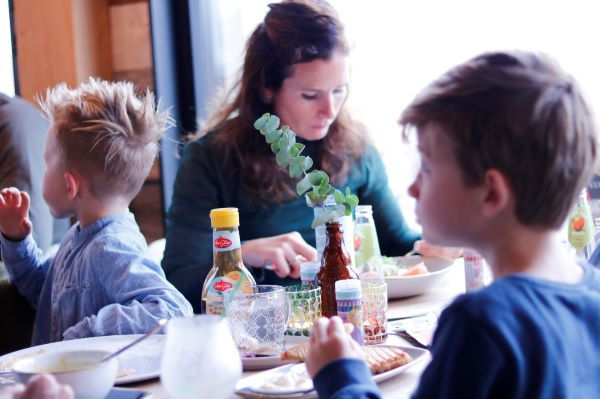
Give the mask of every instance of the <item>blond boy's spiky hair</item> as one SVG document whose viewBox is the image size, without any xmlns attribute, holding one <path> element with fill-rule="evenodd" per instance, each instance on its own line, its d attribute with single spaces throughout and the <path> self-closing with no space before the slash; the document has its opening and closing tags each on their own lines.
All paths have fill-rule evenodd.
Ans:
<svg viewBox="0 0 600 399">
<path fill-rule="evenodd" d="M 46 116 L 51 122 L 56 135 L 62 162 L 65 168 L 75 170 L 88 181 L 92 195 L 98 198 L 105 198 L 109 196 L 121 196 L 130 200 L 138 193 L 149 172 L 158 150 L 158 142 L 162 134 L 170 123 L 168 112 L 161 112 L 153 94 L 149 91 L 137 96 L 131 82 L 109 82 L 91 78 L 74 89 L 70 89 L 64 84 L 48 89 L 45 98 L 38 101 Z"/>
</svg>

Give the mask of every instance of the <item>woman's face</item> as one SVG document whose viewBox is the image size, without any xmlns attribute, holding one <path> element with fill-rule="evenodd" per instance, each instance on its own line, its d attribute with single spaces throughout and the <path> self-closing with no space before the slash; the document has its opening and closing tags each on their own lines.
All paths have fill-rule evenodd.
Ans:
<svg viewBox="0 0 600 399">
<path fill-rule="evenodd" d="M 348 94 L 349 67 L 348 56 L 336 50 L 328 61 L 319 59 L 309 62 L 293 64 L 291 76 L 283 81 L 281 89 L 275 93 L 267 91 L 267 96 L 272 96 L 275 114 L 280 117 L 282 124 L 288 125 L 299 137 L 310 141 L 322 139 L 327 135 L 330 126 L 336 118 Z"/>
</svg>

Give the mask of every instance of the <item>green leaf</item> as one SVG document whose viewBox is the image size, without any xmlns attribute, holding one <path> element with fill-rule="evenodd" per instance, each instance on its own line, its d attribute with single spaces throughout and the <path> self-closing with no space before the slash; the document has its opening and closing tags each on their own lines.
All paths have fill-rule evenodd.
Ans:
<svg viewBox="0 0 600 399">
<path fill-rule="evenodd" d="M 343 204 L 345 201 L 345 197 L 343 193 L 339 190 L 335 190 L 334 193 L 334 197 L 337 204 Z"/>
<path fill-rule="evenodd" d="M 324 179 L 327 178 L 327 183 L 328 181 L 328 176 L 322 171 L 318 170 L 314 170 L 308 174 L 310 182 L 312 186 L 319 186 Z"/>
<path fill-rule="evenodd" d="M 305 172 L 309 170 L 312 167 L 313 163 L 312 159 L 309 157 L 307 156 L 302 158 L 304 158 L 304 161 L 303 168 Z"/>
<path fill-rule="evenodd" d="M 349 187 L 347 186 L 346 185 L 345 194 L 347 196 L 351 195 L 351 192 Z"/>
<path fill-rule="evenodd" d="M 311 186 L 308 175 L 305 175 L 303 179 L 298 182 L 296 186 L 296 191 L 298 195 L 302 195 L 303 194 L 311 188 Z"/>
<path fill-rule="evenodd" d="M 313 229 L 317 227 L 326 223 L 334 218 L 334 215 L 327 211 L 322 212 L 318 217 L 314 218 L 312 224 L 311 222 L 311 226 Z"/>
<path fill-rule="evenodd" d="M 327 183 L 323 184 L 321 184 L 318 189 L 318 194 L 321 196 L 327 196 L 330 192 L 332 188 L 332 186 Z M 323 182 L 325 182 L 324 180 Z"/>
<path fill-rule="evenodd" d="M 282 137 L 282 133 L 281 130 L 274 130 L 269 132 L 268 132 L 265 134 L 266 142 L 270 144 L 277 142 Z"/>
<path fill-rule="evenodd" d="M 276 161 L 278 165 L 285 167 L 287 167 L 290 163 L 292 159 L 291 155 L 285 150 L 287 149 L 280 149 L 280 150 L 276 155 Z"/>
<path fill-rule="evenodd" d="M 302 157 L 297 157 L 292 159 L 289 170 L 290 177 L 294 178 L 299 177 L 303 174 L 304 171 L 302 167 L 303 166 L 303 162 Z"/>
<path fill-rule="evenodd" d="M 345 216 L 351 216 L 352 214 L 352 208 L 348 203 L 344 203 L 345 211 Z"/>
<path fill-rule="evenodd" d="M 294 157 L 298 156 L 299 152 L 297 148 L 294 146 L 290 148 L 290 154 Z"/>
<path fill-rule="evenodd" d="M 263 129 L 266 133 L 272 132 L 278 128 L 280 123 L 280 118 L 275 115 L 271 115 L 268 119 Z"/>
<path fill-rule="evenodd" d="M 352 194 L 345 197 L 345 202 L 349 204 L 351 207 L 355 207 L 359 204 L 359 200 L 357 196 L 353 194 Z"/>
<path fill-rule="evenodd" d="M 254 128 L 257 130 L 263 130 L 266 124 L 269 119 L 270 115 L 269 113 L 264 113 L 260 118 L 256 120 L 254 124 Z"/>
<path fill-rule="evenodd" d="M 302 151 L 305 147 L 305 145 L 301 143 L 297 143 L 293 146 L 298 150 L 298 154 L 302 152 Z"/>
<path fill-rule="evenodd" d="M 284 132 L 281 137 L 277 143 L 278 143 L 280 149 L 285 149 L 287 153 L 289 150 L 288 141 L 286 136 Z"/>
<path fill-rule="evenodd" d="M 278 153 L 280 149 L 278 145 L 278 143 L 274 142 L 276 143 L 271 144 L 271 148 L 272 152 L 276 154 L 277 153 Z"/>
<path fill-rule="evenodd" d="M 315 202 L 318 198 L 318 193 L 314 192 L 315 191 L 311 191 L 306 194 L 309 199 L 311 202 Z"/>
</svg>

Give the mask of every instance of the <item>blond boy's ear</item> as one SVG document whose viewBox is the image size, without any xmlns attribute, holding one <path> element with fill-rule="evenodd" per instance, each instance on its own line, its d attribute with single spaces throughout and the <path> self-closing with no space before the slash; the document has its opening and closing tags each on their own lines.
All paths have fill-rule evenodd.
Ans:
<svg viewBox="0 0 600 399">
<path fill-rule="evenodd" d="M 499 171 L 495 169 L 490 169 L 485 173 L 484 180 L 484 184 L 485 190 L 483 198 L 482 209 L 484 216 L 492 217 L 506 210 L 510 203 L 512 195 L 510 184 L 504 175 Z"/>
<path fill-rule="evenodd" d="M 71 200 L 75 199 L 79 195 L 81 191 L 83 182 L 81 178 L 78 174 L 73 172 L 68 171 L 64 173 L 65 184 L 66 183 L 68 199 Z"/>
</svg>

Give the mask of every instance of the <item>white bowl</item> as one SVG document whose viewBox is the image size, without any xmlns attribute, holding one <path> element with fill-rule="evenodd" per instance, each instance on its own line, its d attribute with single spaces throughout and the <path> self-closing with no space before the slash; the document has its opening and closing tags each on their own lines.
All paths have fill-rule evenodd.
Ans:
<svg viewBox="0 0 600 399">
<path fill-rule="evenodd" d="M 438 258 L 427 258 L 416 255 L 414 256 L 393 258 L 396 263 L 401 266 L 410 267 L 415 265 L 422 261 L 429 271 L 429 273 L 420 275 L 401 277 L 403 276 L 389 276 L 385 278 L 387 285 L 389 299 L 407 297 L 421 294 L 429 290 L 446 277 L 447 272 L 451 270 L 454 262 L 450 260 Z"/>
<path fill-rule="evenodd" d="M 72 388 L 77 399 L 104 399 L 113 386 L 116 378 L 118 364 L 117 359 L 113 359 L 108 362 L 100 363 L 102 359 L 108 356 L 111 352 L 99 350 L 75 350 L 42 354 L 20 360 L 13 364 L 12 369 L 21 383 L 26 383 L 33 375 L 44 373 L 52 374 L 61 384 L 67 384 Z"/>
</svg>

